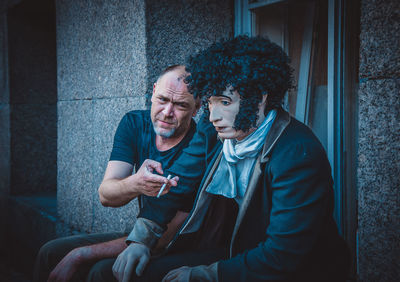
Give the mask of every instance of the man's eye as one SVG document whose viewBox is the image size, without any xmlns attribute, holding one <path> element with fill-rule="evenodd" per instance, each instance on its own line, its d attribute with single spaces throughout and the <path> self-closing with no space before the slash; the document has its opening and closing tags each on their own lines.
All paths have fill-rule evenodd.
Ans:
<svg viewBox="0 0 400 282">
<path fill-rule="evenodd" d="M 225 100 L 221 101 L 221 104 L 225 106 L 231 105 L 230 104 L 230 102 L 228 101 L 223 101 Z"/>
<path fill-rule="evenodd" d="M 188 105 L 184 104 L 176 104 L 180 109 L 184 109 L 188 108 Z"/>
</svg>

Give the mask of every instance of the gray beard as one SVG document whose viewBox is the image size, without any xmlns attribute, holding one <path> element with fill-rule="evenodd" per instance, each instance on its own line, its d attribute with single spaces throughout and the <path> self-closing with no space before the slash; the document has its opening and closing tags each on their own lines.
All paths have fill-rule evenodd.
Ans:
<svg viewBox="0 0 400 282">
<path fill-rule="evenodd" d="M 176 132 L 176 128 L 174 128 L 170 130 L 167 132 L 163 131 L 161 132 L 158 128 L 153 125 L 154 130 L 155 134 L 160 136 L 164 138 L 168 138 L 172 137 L 175 133 Z"/>
</svg>

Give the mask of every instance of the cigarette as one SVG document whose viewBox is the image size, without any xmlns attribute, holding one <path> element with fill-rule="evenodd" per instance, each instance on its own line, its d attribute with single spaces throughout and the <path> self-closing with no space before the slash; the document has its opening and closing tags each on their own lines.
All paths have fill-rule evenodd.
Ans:
<svg viewBox="0 0 400 282">
<path fill-rule="evenodd" d="M 168 183 L 164 183 L 161 188 L 157 196 L 158 199 L 164 190 L 167 184 Z M 172 177 L 172 175 L 168 175 L 167 178 L 167 180 L 170 180 Z"/>
</svg>

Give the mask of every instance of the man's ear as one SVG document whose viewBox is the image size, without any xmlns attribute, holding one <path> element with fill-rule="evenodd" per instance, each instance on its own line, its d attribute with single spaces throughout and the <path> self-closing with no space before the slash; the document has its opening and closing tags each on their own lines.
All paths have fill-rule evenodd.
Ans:
<svg viewBox="0 0 400 282">
<path fill-rule="evenodd" d="M 153 91 L 152 95 L 156 94 L 155 93 L 155 88 L 156 90 L 157 83 L 154 83 L 153 86 Z"/>
</svg>

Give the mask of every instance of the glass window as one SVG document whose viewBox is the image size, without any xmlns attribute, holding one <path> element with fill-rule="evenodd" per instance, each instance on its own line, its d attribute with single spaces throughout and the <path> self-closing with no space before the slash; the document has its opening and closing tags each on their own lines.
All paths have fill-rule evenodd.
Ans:
<svg viewBox="0 0 400 282">
<path fill-rule="evenodd" d="M 358 41 L 360 0 L 349 1 L 341 0 L 235 0 L 235 35 L 243 34 L 267 36 L 285 50 L 291 58 L 294 71 L 295 88 L 288 93 L 284 102 L 284 107 L 295 117 L 309 126 L 320 140 L 327 152 L 332 168 L 332 175 L 334 180 L 335 206 L 334 214 L 340 231 L 344 236 L 349 244 L 355 257 L 357 217 L 356 164 L 357 101 L 358 53 L 359 45 Z"/>
<path fill-rule="evenodd" d="M 295 88 L 289 92 L 285 102 L 285 106 L 290 113 L 301 121 L 309 125 L 319 138 L 327 150 L 327 37 L 327 1 L 293 1 L 289 3 L 285 2 L 277 3 L 261 7 L 254 10 L 255 20 L 255 35 L 268 36 L 270 40 L 278 44 L 288 53 L 291 58 L 294 71 Z"/>
</svg>

